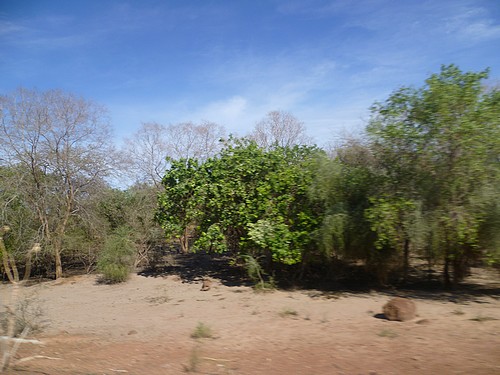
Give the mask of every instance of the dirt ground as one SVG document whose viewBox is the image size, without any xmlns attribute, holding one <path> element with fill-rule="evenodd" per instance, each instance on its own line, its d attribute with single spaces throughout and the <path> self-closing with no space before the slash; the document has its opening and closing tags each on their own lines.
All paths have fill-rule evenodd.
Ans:
<svg viewBox="0 0 500 375">
<path fill-rule="evenodd" d="M 178 275 L 165 273 L 154 277 L 134 274 L 127 283 L 115 285 L 98 285 L 96 275 L 78 276 L 21 287 L 22 294 L 36 310 L 42 312 L 38 322 L 46 327 L 40 334 L 31 335 L 42 344 L 25 343 L 21 345 L 9 374 L 137 374 L 180 374 L 190 372 L 204 374 L 446 374 L 500 374 L 500 306 L 499 283 L 494 283 L 484 292 L 424 292 L 406 291 L 328 292 L 313 290 L 276 291 L 268 293 L 257 293 L 247 286 L 235 285 L 215 279 L 209 291 L 201 291 L 201 280 L 195 277 L 188 280 Z M 394 322 L 383 319 L 382 306 L 395 295 L 405 295 L 416 301 L 418 313 L 417 319 L 406 322 Z M 197 338 L 192 337 L 200 323 L 211 329 L 211 338 Z M 1 284 L 0 302 L 8 303 L 11 285 Z"/>
</svg>

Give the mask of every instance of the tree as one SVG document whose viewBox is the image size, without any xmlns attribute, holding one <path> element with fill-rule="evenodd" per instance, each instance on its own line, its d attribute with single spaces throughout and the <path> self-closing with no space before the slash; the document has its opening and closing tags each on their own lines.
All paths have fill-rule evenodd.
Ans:
<svg viewBox="0 0 500 375">
<path fill-rule="evenodd" d="M 189 225 L 197 228 L 197 238 L 195 248 L 209 251 L 222 252 L 227 250 L 256 257 L 265 256 L 269 261 L 289 265 L 300 263 L 303 255 L 313 243 L 310 234 L 318 224 L 314 206 L 308 201 L 308 188 L 315 171 L 316 160 L 321 153 L 317 148 L 307 146 L 277 147 L 270 150 L 265 150 L 252 141 L 245 139 L 230 139 L 218 155 L 200 164 L 192 160 L 175 162 L 164 178 L 165 191 L 159 198 L 160 205 L 157 217 L 164 228 L 176 228 L 178 233 Z"/>
<path fill-rule="evenodd" d="M 186 173 L 191 174 L 195 165 L 216 154 L 221 148 L 221 140 L 225 135 L 225 130 L 222 126 L 209 122 L 204 122 L 197 124 L 187 122 L 167 126 L 156 124 L 143 124 L 141 128 L 132 139 L 127 140 L 127 145 L 123 153 L 138 183 L 134 186 L 140 186 L 140 190 L 134 189 L 136 194 L 140 192 L 141 199 L 149 208 L 151 202 L 156 202 L 156 197 L 163 183 L 168 198 L 163 201 L 163 209 L 168 211 L 173 209 L 179 213 L 178 222 L 170 221 L 164 224 L 164 229 L 168 236 L 172 236 L 178 239 L 182 252 L 188 252 L 191 227 L 188 225 L 191 221 L 190 208 L 186 206 L 181 209 L 182 205 L 189 204 L 189 200 L 183 199 L 181 194 L 184 189 L 177 186 L 177 180 L 183 181 L 183 177 L 173 175 Z M 150 226 L 155 226 L 151 223 L 154 211 L 154 207 L 150 215 L 142 215 L 144 221 L 137 221 L 133 222 L 134 227 L 140 226 L 141 230 L 135 233 L 142 233 L 141 248 L 147 252 L 146 242 L 150 241 L 156 235 L 156 230 L 146 230 Z M 170 171 L 168 179 L 163 179 L 166 169 Z M 140 207 L 137 207 L 139 211 L 143 212 Z M 131 217 L 137 217 L 134 213 Z"/>
<path fill-rule="evenodd" d="M 197 124 L 187 122 L 167 126 L 156 123 L 143 123 L 141 127 L 132 137 L 125 140 L 125 146 L 121 153 L 127 173 L 136 182 L 153 186 L 155 195 L 161 185 L 161 180 L 171 160 L 187 159 L 195 159 L 203 161 L 217 153 L 221 149 L 220 140 L 225 137 L 225 131 L 223 127 L 211 122 L 204 122 Z"/>
<path fill-rule="evenodd" d="M 55 278 L 63 277 L 62 256 L 64 237 L 71 220 L 79 215 L 79 200 L 87 195 L 87 188 L 95 183 L 99 183 L 110 171 L 113 152 L 111 144 L 110 128 L 105 109 L 95 103 L 59 90 L 42 92 L 34 90 L 20 89 L 11 94 L 0 96 L 0 144 L 3 151 L 2 163 L 15 168 L 18 172 L 17 178 L 23 181 L 21 193 L 23 200 L 36 215 L 40 227 L 39 232 L 45 246 L 51 250 L 55 261 Z"/>
<path fill-rule="evenodd" d="M 157 188 L 161 185 L 161 180 L 168 165 L 166 157 L 170 152 L 170 147 L 167 141 L 167 128 L 163 125 L 156 123 L 143 123 L 140 128 L 132 137 L 125 140 L 125 147 L 122 153 L 124 161 L 128 173 L 136 182 L 152 184 Z"/>
<path fill-rule="evenodd" d="M 158 208 L 155 218 L 164 230 L 167 238 L 176 238 L 183 253 L 189 252 L 189 246 L 190 230 L 197 222 L 198 218 L 201 214 L 200 208 L 202 197 L 200 194 L 200 188 L 205 180 L 201 174 L 198 161 L 195 159 L 170 160 L 171 164 L 162 181 L 165 190 L 158 197 Z"/>
<path fill-rule="evenodd" d="M 41 240 L 38 234 L 39 225 L 35 214 L 23 199 L 21 194 L 24 182 L 19 179 L 20 174 L 18 168 L 0 166 L 0 202 L 2 202 L 0 209 L 0 226 L 9 227 L 8 234 L 5 239 L 4 247 L 0 254 L 3 259 L 3 270 L 11 282 L 20 281 L 19 276 L 18 265 L 24 266 L 25 270 L 24 280 L 30 276 L 31 264 L 31 258 L 34 253 L 33 249 L 39 251 L 39 243 Z"/>
<path fill-rule="evenodd" d="M 480 72 L 462 72 L 456 65 L 442 66 L 440 73 L 431 75 L 426 81 L 425 86 L 419 89 L 403 88 L 394 93 L 383 103 L 376 103 L 372 109 L 372 116 L 367 131 L 371 139 L 373 147 L 383 167 L 385 178 L 383 194 L 407 201 L 420 202 L 423 212 L 428 221 L 429 235 L 428 246 L 437 246 L 444 262 L 444 274 L 446 283 L 450 283 L 449 267 L 453 267 L 453 281 L 457 284 L 465 275 L 468 262 L 479 255 L 481 228 L 489 212 L 493 212 L 492 206 L 499 200 L 498 191 L 492 187 L 499 185 L 500 135 L 500 92 L 496 89 L 485 91 L 480 83 L 488 77 L 488 70 Z M 391 214 L 388 226 L 402 226 L 403 215 L 396 221 Z M 380 215 L 371 215 L 375 219 L 380 219 Z M 385 205 L 387 201 L 374 200 Z"/>
<path fill-rule="evenodd" d="M 212 122 L 204 121 L 199 124 L 189 122 L 181 123 L 174 125 L 170 125 L 166 128 L 167 136 L 167 141 L 169 148 L 169 153 L 166 155 L 175 160 L 184 159 L 184 160 L 195 159 L 202 162 L 213 156 L 221 150 L 222 143 L 220 142 L 226 135 L 225 127 Z"/>
<path fill-rule="evenodd" d="M 333 265 L 352 260 L 363 260 L 373 270 L 372 263 L 377 263 L 373 257 L 374 237 L 370 228 L 370 224 L 365 215 L 365 210 L 370 207 L 370 197 L 374 192 L 378 183 L 374 156 L 367 144 L 361 140 L 348 139 L 333 150 L 330 156 L 322 159 L 314 180 L 310 188 L 311 199 L 321 208 L 317 211 L 323 212 L 319 228 L 314 234 L 320 251 L 325 259 L 324 263 Z"/>
<path fill-rule="evenodd" d="M 270 111 L 264 119 L 257 123 L 249 138 L 253 140 L 261 147 L 267 149 L 277 146 L 280 147 L 291 147 L 295 145 L 305 145 L 310 143 L 311 139 L 305 133 L 305 128 L 304 123 L 300 121 L 290 113 L 282 111 Z"/>
</svg>

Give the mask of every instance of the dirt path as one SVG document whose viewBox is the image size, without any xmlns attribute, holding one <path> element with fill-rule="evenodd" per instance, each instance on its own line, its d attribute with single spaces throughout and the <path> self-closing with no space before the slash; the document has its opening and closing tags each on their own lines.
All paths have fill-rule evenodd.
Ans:
<svg viewBox="0 0 500 375">
<path fill-rule="evenodd" d="M 10 373 L 45 374 L 180 374 L 188 372 L 207 374 L 500 374 L 500 300 L 497 295 L 481 296 L 442 294 L 416 299 L 419 317 L 409 322 L 392 322 L 374 317 L 391 295 L 377 292 L 358 294 L 347 293 L 331 294 L 314 291 L 278 291 L 271 293 L 255 293 L 252 289 L 242 286 L 228 287 L 216 282 L 209 291 L 200 291 L 201 282 L 184 283 L 178 276 L 160 277 L 146 277 L 134 275 L 129 282 L 119 285 L 97 285 L 95 276 L 81 276 L 22 288 L 24 294 L 33 298 L 32 304 L 41 307 L 46 326 L 42 334 L 36 336 L 44 345 L 23 344 L 16 358 L 20 361 Z M 191 336 L 200 322 L 212 329 L 212 338 L 195 339 Z M 0 298 L 7 298 L 10 286 L 4 283 L 0 291 Z"/>
</svg>

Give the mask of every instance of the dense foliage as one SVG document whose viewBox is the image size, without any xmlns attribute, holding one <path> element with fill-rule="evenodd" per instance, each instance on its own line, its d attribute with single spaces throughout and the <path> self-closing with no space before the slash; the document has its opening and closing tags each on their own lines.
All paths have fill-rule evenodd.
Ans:
<svg viewBox="0 0 500 375">
<path fill-rule="evenodd" d="M 300 146 L 272 148 L 268 150 L 261 148 L 253 141 L 242 139 L 231 139 L 217 156 L 199 164 L 191 160 L 182 160 L 172 163 L 163 180 L 165 191 L 160 197 L 157 218 L 169 235 L 177 235 L 185 244 L 188 231 L 196 239 L 193 248 L 216 252 L 230 251 L 260 257 L 265 257 L 272 261 L 291 265 L 300 262 L 304 254 L 312 245 L 312 235 L 319 223 L 320 218 L 308 196 L 308 189 L 313 180 L 318 157 L 323 153 L 315 147 Z"/>
<path fill-rule="evenodd" d="M 500 94 L 498 90 L 485 90 L 481 82 L 488 77 L 488 71 L 467 73 L 452 65 L 442 67 L 441 73 L 431 75 L 422 88 L 402 88 L 396 91 L 383 103 L 375 103 L 364 140 L 351 140 L 335 150 L 331 158 L 313 147 L 261 147 L 247 140 L 231 140 L 217 157 L 200 164 L 195 160 L 173 162 L 163 181 L 165 187 L 157 217 L 168 234 L 191 236 L 196 239 L 195 249 L 220 252 L 228 250 L 240 254 L 247 254 L 287 265 L 320 260 L 324 262 L 362 260 L 373 275 L 383 284 L 391 273 L 400 271 L 404 278 L 408 276 L 409 260 L 412 255 L 427 259 L 429 266 L 442 262 L 445 281 L 456 283 L 463 279 L 472 261 L 485 259 L 492 263 L 498 262 L 498 226 L 500 138 Z"/>
<path fill-rule="evenodd" d="M 12 281 L 31 274 L 61 277 L 63 266 L 84 268 L 88 273 L 98 269 L 112 281 L 123 281 L 132 267 L 152 265 L 165 248 L 174 245 L 184 252 L 229 253 L 243 262 L 255 281 L 265 286 L 264 276 L 280 269 L 306 278 L 320 271 L 324 275 L 338 277 L 338 265 L 360 264 L 382 284 L 391 282 L 395 276 L 406 280 L 414 257 L 426 261 L 429 268 L 442 267 L 445 283 L 460 283 L 473 263 L 500 265 L 500 90 L 483 86 L 489 72 L 463 72 L 453 64 L 430 76 L 421 88 L 403 87 L 392 93 L 385 101 L 374 103 L 364 137 L 351 139 L 327 153 L 315 146 L 295 144 L 306 140 L 301 122 L 288 113 L 272 112 L 248 138 L 231 138 L 214 145 L 222 129 L 214 124 L 169 126 L 145 125 L 119 156 L 109 147 L 106 118 L 100 106 L 57 90 L 45 93 L 23 90 L 1 97 L 0 178 L 0 226 L 2 230 L 2 270 Z M 141 171 L 136 183 L 125 190 L 113 188 L 104 180 L 110 171 L 121 167 L 128 172 Z M 200 135 L 203 145 L 192 145 L 193 131 Z M 168 130 L 167 142 L 160 137 Z M 166 167 L 161 183 L 158 177 Z"/>
<path fill-rule="evenodd" d="M 377 157 L 381 186 L 372 199 L 372 206 L 367 213 L 369 221 L 377 235 L 376 248 L 397 248 L 408 247 L 410 242 L 414 242 L 416 250 L 426 251 L 439 256 L 444 262 L 445 281 L 450 282 L 449 265 L 453 267 L 453 278 L 456 283 L 464 277 L 470 260 L 482 257 L 482 252 L 494 249 L 479 247 L 483 226 L 489 226 L 487 219 L 494 212 L 498 201 L 500 142 L 500 91 L 486 91 L 480 83 L 488 76 L 488 71 L 463 73 L 454 65 L 443 67 L 439 74 L 432 74 L 421 89 L 403 88 L 392 94 L 386 102 L 375 104 L 372 109 L 373 115 L 367 130 L 371 143 L 371 148 Z"/>
</svg>

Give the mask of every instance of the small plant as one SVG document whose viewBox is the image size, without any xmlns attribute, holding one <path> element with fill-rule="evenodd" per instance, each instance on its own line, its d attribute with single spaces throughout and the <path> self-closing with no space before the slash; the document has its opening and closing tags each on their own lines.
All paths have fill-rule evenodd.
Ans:
<svg viewBox="0 0 500 375">
<path fill-rule="evenodd" d="M 211 338 L 213 337 L 213 333 L 211 328 L 200 321 L 197 326 L 193 332 L 191 334 L 191 338 L 199 339 L 202 338 Z"/>
<path fill-rule="evenodd" d="M 9 303 L 0 306 L 0 311 L 3 310 L 0 316 L 0 373 L 9 368 L 12 359 L 14 358 L 21 343 L 26 342 L 25 337 L 32 331 L 39 332 L 42 328 L 40 318 L 43 314 L 41 309 L 36 305 L 33 304 L 33 297 L 24 297 L 20 296 L 20 289 L 17 274 L 16 279 L 12 286 L 10 293 L 10 299 Z"/>
<path fill-rule="evenodd" d="M 42 331 L 45 325 L 42 319 L 43 315 L 44 315 L 42 310 L 34 297 L 28 296 L 18 302 L 14 311 L 9 308 L 6 309 L 6 313 L 1 316 L 0 323 L 2 328 L 6 333 L 8 330 L 8 326 L 11 319 L 13 320 L 13 337 L 19 337 L 23 331 L 27 330 L 30 333 L 38 333 Z"/>
<path fill-rule="evenodd" d="M 160 295 L 147 297 L 145 299 L 148 303 L 157 305 L 166 303 L 170 301 L 171 299 L 168 295 L 166 288 L 161 288 L 161 292 Z"/>
<path fill-rule="evenodd" d="M 130 274 L 134 261 L 134 257 L 135 249 L 132 243 L 129 239 L 129 234 L 127 228 L 120 228 L 105 241 L 104 247 L 102 252 L 99 256 L 98 263 L 98 269 L 102 274 L 100 281 L 104 283 L 110 284 L 123 282 L 127 280 Z"/>
<path fill-rule="evenodd" d="M 382 337 L 393 338 L 397 337 L 398 335 L 397 333 L 389 329 L 385 329 L 378 333 L 378 336 Z"/>
<path fill-rule="evenodd" d="M 453 311 L 452 314 L 457 315 L 463 315 L 466 314 L 462 311 L 464 310 L 459 309 L 457 309 Z"/>
<path fill-rule="evenodd" d="M 189 361 L 188 365 L 183 365 L 184 371 L 185 372 L 190 373 L 194 373 L 198 371 L 198 368 L 201 361 L 200 355 L 200 351 L 198 346 L 196 346 L 190 351 Z"/>
<path fill-rule="evenodd" d="M 288 308 L 284 309 L 279 313 L 279 316 L 283 318 L 286 317 L 294 316 L 298 316 L 298 312 L 295 310 Z"/>
<path fill-rule="evenodd" d="M 245 262 L 245 267 L 248 275 L 251 280 L 255 283 L 254 288 L 255 291 L 267 291 L 274 290 L 276 287 L 273 277 L 269 277 L 268 281 L 265 281 L 264 278 L 265 273 L 257 259 L 249 255 L 241 256 Z"/>
</svg>

